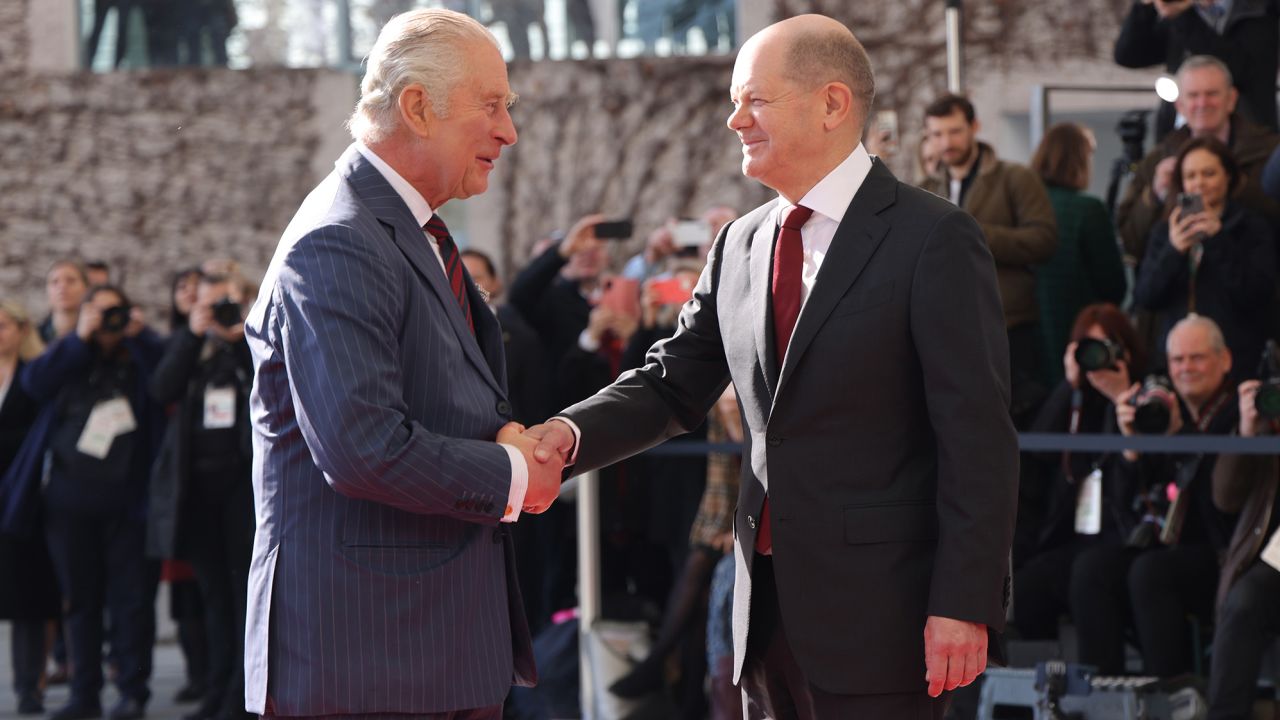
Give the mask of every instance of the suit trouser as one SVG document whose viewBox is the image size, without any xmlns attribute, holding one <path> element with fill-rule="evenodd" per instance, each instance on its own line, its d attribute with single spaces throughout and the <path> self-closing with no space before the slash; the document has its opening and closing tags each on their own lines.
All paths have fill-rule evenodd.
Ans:
<svg viewBox="0 0 1280 720">
<path fill-rule="evenodd" d="M 1225 720 L 1251 717 L 1262 656 L 1280 635 L 1280 572 L 1263 562 L 1256 561 L 1233 584 L 1219 613 L 1214 641 L 1209 691 L 1209 720 Z"/>
<path fill-rule="evenodd" d="M 201 708 L 207 714 L 225 717 L 244 713 L 244 644 L 247 583 L 254 532 L 254 514 L 251 484 L 248 478 L 206 478 L 197 476 L 192 479 L 187 511 L 184 515 L 183 537 L 189 538 L 187 553 L 200 588 L 208 647 L 208 666 L 207 689 Z"/>
<path fill-rule="evenodd" d="M 123 695 L 143 703 L 148 700 L 154 632 L 154 585 L 144 556 L 145 522 L 125 511 L 108 514 L 82 514 L 50 506 L 46 511 L 46 532 L 50 554 L 62 591 L 69 657 L 72 668 L 71 689 L 72 701 L 97 705 L 102 687 L 103 610 L 109 611 L 112 658 L 117 663 L 115 683 Z"/>
<path fill-rule="evenodd" d="M 43 619 L 22 619 L 11 621 L 11 658 L 13 670 L 14 690 L 19 699 L 30 697 L 41 697 L 40 682 L 46 659 L 46 629 L 48 621 Z"/>
<path fill-rule="evenodd" d="M 756 554 L 752 570 L 752 593 L 748 644 L 742 678 L 744 716 L 746 720 L 868 720 L 942 720 L 951 699 L 949 692 L 933 699 L 923 692 L 870 695 L 843 695 L 826 692 L 808 682 L 792 654 L 778 607 L 776 584 L 771 557 Z"/>
</svg>

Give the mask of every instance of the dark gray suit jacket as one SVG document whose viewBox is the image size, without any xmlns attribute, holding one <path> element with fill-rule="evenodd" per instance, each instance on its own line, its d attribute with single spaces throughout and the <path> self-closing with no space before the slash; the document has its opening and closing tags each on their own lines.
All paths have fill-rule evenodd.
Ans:
<svg viewBox="0 0 1280 720">
<path fill-rule="evenodd" d="M 353 146 L 334 171 L 307 199 L 282 239 L 245 326 L 257 373 L 251 399 L 257 532 L 250 574 L 245 658 L 247 708 L 261 714 L 269 698 L 278 715 L 419 714 L 500 704 L 512 684 L 535 680 L 530 641 L 515 578 L 510 533 L 499 524 L 510 490 L 510 458 L 492 439 L 512 414 L 506 395 L 502 341 L 498 324 L 469 280 L 476 335 L 469 330 L 439 262 L 408 208 L 377 170 Z"/>
<path fill-rule="evenodd" d="M 699 425 L 730 378 L 744 409 L 747 459 L 735 521 L 737 569 L 734 603 L 735 680 L 741 671 L 748 629 L 756 523 L 767 490 L 772 504 L 774 561 L 783 626 L 807 680 L 830 692 L 850 694 L 924 691 L 923 627 L 928 614 L 1003 627 L 1008 594 L 1007 560 L 1014 520 L 1018 455 L 1014 429 L 1008 415 L 1008 349 L 992 258 L 973 218 L 943 200 L 900 182 L 877 160 L 843 218 L 797 323 L 784 368 L 776 368 L 769 291 L 777 203 L 771 202 L 728 225 L 718 237 L 692 301 L 685 306 L 676 335 L 651 349 L 647 365 L 564 413 L 582 429 L 576 472 L 605 465 Z"/>
</svg>

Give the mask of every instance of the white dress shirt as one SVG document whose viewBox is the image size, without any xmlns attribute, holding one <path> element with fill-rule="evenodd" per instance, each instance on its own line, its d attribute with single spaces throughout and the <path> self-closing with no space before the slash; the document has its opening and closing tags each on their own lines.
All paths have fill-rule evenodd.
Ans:
<svg viewBox="0 0 1280 720">
<path fill-rule="evenodd" d="M 801 228 L 803 251 L 802 282 L 802 305 L 799 317 L 803 317 L 804 308 L 838 228 L 851 202 L 872 168 L 872 159 L 861 143 L 847 157 L 803 196 L 798 204 L 811 209 L 813 213 Z M 782 211 L 791 206 L 790 202 L 780 195 L 775 208 L 769 213 L 769 219 L 777 228 L 780 224 Z M 565 422 L 571 428 L 575 438 L 574 455 L 570 462 L 576 461 L 577 448 L 582 433 L 573 421 L 558 415 L 555 419 Z"/>
<path fill-rule="evenodd" d="M 355 145 L 357 149 L 387 181 L 407 205 L 419 227 L 424 227 L 435 213 L 426 200 L 414 187 L 373 151 L 361 142 L 357 141 Z M 509 510 L 502 518 L 502 522 L 514 522 L 520 515 L 528 485 L 528 466 L 522 453 L 515 446 L 500 444 L 508 453 L 512 470 L 511 484 L 507 506 Z M 436 238 L 423 229 L 423 234 L 444 270 L 444 265 Z"/>
</svg>

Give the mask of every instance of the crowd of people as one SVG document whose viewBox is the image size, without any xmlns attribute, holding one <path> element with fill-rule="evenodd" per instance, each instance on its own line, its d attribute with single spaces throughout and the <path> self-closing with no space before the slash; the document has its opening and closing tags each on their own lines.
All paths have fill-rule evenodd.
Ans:
<svg viewBox="0 0 1280 720">
<path fill-rule="evenodd" d="M 0 611 L 12 624 L 13 681 L 22 715 L 43 713 L 43 688 L 63 674 L 72 692 L 52 720 L 99 717 L 107 678 L 121 691 L 112 720 L 143 717 L 149 699 L 156 587 L 169 580 L 189 671 L 190 720 L 227 720 L 244 715 L 246 595 L 255 530 L 250 401 L 255 372 L 244 324 L 257 290 L 232 260 L 213 260 L 174 273 L 168 322 L 152 322 L 112 280 L 109 267 L 69 258 L 54 263 L 45 279 L 49 306 L 42 321 L 14 301 L 0 299 Z M 1272 103 L 1242 77 L 1234 54 L 1170 52 L 1180 92 L 1167 131 L 1137 167 L 1114 217 L 1100 200 L 1086 194 L 1096 143 L 1087 128 L 1065 122 L 1047 130 L 1028 167 L 1002 159 L 979 136 L 978 110 L 962 95 L 945 95 L 927 107 L 919 147 L 919 185 L 963 209 L 978 223 L 994 264 L 1009 354 L 1010 415 L 1019 430 L 1062 433 L 1260 436 L 1280 431 L 1280 252 L 1280 142 Z M 1076 628 L 1080 660 L 1106 674 L 1207 675 L 1211 718 L 1247 718 L 1263 654 L 1280 634 L 1276 457 L 1124 452 L 1024 453 L 1014 542 L 1011 623 L 1016 638 L 1055 639 L 1067 621 Z M 715 206 L 695 220 L 672 220 L 652 232 L 634 257 L 617 257 L 596 214 L 534 244 L 531 261 L 505 284 L 492 257 L 471 248 L 458 254 L 484 299 L 501 328 L 511 418 L 529 426 L 595 394 L 628 370 L 643 367 L 654 343 L 675 333 L 716 239 L 742 209 Z M 639 456 L 603 469 L 600 515 L 606 615 L 650 621 L 656 635 L 648 653 L 609 690 L 635 699 L 670 687 L 682 718 L 741 716 L 730 639 L 735 511 L 742 458 L 715 453 L 705 457 Z M 512 526 L 520 589 L 532 635 L 550 632 L 576 603 L 575 523 L 568 503 Z M 1199 2 L 1136 2 L 1115 51 L 1122 64 L 1164 61 L 1149 25 L 1168 35 L 1214 21 Z M 743 442 L 743 413 L 730 384 L 694 438 Z M 516 696 L 506 709 L 510 717 L 542 717 L 549 699 Z M 1137 667 L 1126 659 L 1126 643 L 1141 656 Z"/>
</svg>

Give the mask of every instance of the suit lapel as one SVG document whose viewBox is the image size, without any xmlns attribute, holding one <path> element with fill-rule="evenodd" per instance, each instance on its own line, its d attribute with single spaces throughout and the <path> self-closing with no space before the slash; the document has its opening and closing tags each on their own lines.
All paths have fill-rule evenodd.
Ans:
<svg viewBox="0 0 1280 720">
<path fill-rule="evenodd" d="M 412 214 L 396 191 L 353 145 L 342 158 L 345 176 L 363 203 L 388 230 L 394 242 L 426 285 L 436 295 L 464 353 L 490 385 L 505 398 L 505 390 L 498 378 L 498 367 L 492 366 L 483 354 L 477 339 L 481 323 L 477 321 L 477 333 L 473 335 L 449 284 L 442 265 L 431 248 L 424 230 L 418 226 Z M 467 280 L 473 311 L 473 320 L 478 320 L 478 311 L 484 309 L 484 304 L 467 274 Z"/>
<path fill-rule="evenodd" d="M 889 230 L 889 225 L 876 215 L 896 199 L 896 179 L 881 162 L 877 161 L 851 202 L 837 230 L 795 327 L 774 394 L 775 401 L 799 362 L 835 306 L 858 278 Z"/>
<path fill-rule="evenodd" d="M 750 248 L 751 311 L 753 315 L 753 326 L 759 363 L 771 396 L 776 395 L 778 372 L 771 306 L 772 250 L 777 229 L 774 210 L 767 211 L 759 226 L 755 229 Z"/>
</svg>

